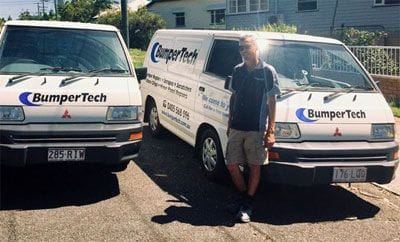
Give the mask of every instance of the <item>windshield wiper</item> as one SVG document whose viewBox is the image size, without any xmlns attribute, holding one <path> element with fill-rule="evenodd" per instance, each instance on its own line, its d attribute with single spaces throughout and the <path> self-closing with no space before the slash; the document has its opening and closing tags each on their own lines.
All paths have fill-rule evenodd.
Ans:
<svg viewBox="0 0 400 242">
<path fill-rule="evenodd" d="M 82 72 L 82 70 L 78 68 L 74 68 L 58 67 L 45 67 L 47 68 L 42 68 L 39 70 L 48 70 L 54 72 L 61 72 L 59 71 L 66 72 Z"/>
<path fill-rule="evenodd" d="M 9 79 L 7 84 L 11 84 L 15 81 L 24 77 L 25 77 L 38 74 L 38 76 L 42 76 L 44 74 L 37 72 L 32 72 L 28 73 L 22 74 L 9 78 Z"/>
<path fill-rule="evenodd" d="M 117 73 L 123 73 L 127 72 L 127 70 L 121 69 L 108 68 L 105 68 L 101 69 L 97 69 L 89 71 L 88 74 L 84 75 L 77 75 L 69 77 L 66 78 L 62 80 L 61 84 L 64 85 L 66 84 L 66 81 L 72 80 L 76 78 L 83 77 L 92 77 L 96 76 L 96 73 L 106 72 Z"/>
<path fill-rule="evenodd" d="M 124 73 L 128 71 L 123 69 L 109 68 L 104 68 L 102 69 L 92 70 L 88 73 L 99 73 L 104 72 L 119 73 Z"/>
<path fill-rule="evenodd" d="M 294 91 L 307 91 L 309 90 L 309 86 L 311 85 L 308 84 L 304 84 L 302 87 L 298 88 L 289 89 L 286 91 L 282 93 L 278 96 L 278 98 L 282 98 L 282 97 L 291 93 Z"/>
<path fill-rule="evenodd" d="M 357 90 L 370 91 L 374 89 L 372 87 L 360 86 L 351 86 L 348 91 L 347 89 L 345 92 L 348 93 L 353 92 Z"/>
<path fill-rule="evenodd" d="M 348 90 L 344 89 L 335 91 L 332 93 L 324 97 L 324 101 L 326 101 L 340 93 L 349 93 L 353 92 L 357 90 L 363 90 L 367 91 L 374 90 L 370 87 L 356 86 L 352 86 L 348 87 Z"/>
<path fill-rule="evenodd" d="M 41 68 L 40 71 L 47 70 L 54 72 L 61 72 L 59 71 L 68 72 L 73 72 L 71 71 L 78 72 L 82 72 L 82 70 L 78 68 L 73 68 L 55 67 L 48 67 L 44 68 Z M 36 72 L 29 72 L 31 73 L 27 73 L 15 76 L 10 78 L 8 82 L 8 84 L 12 84 L 15 81 L 21 78 L 33 75 L 43 76 L 46 73 Z"/>
</svg>

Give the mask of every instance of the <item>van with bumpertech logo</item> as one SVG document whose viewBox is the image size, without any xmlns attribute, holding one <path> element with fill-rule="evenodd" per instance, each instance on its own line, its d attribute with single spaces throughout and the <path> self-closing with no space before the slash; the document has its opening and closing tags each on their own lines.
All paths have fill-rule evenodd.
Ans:
<svg viewBox="0 0 400 242">
<path fill-rule="evenodd" d="M 142 139 L 141 108 L 141 95 L 138 82 L 128 51 L 118 30 L 113 26 L 65 22 L 35 21 L 8 21 L 3 28 L 0 37 L 0 165 L 17 166 L 25 166 L 42 163 L 73 163 L 77 164 L 100 163 L 114 171 L 122 170 L 126 168 L 130 160 L 138 155 Z"/>
<path fill-rule="evenodd" d="M 269 164 L 264 166 L 265 178 L 272 182 L 300 185 L 363 182 L 389 183 L 394 177 L 394 172 L 398 164 L 398 145 L 394 140 L 394 120 L 392 112 L 376 84 L 361 64 L 343 43 L 333 39 L 294 34 L 255 32 L 247 32 L 256 36 L 260 59 L 274 66 L 282 93 L 277 97 L 276 126 L 276 142 L 269 152 Z M 244 32 L 234 31 L 176 30 L 160 30 L 155 33 L 148 48 L 144 64 L 148 72 L 146 80 L 141 82 L 142 97 L 145 108 L 144 120 L 149 123 L 151 133 L 156 136 L 160 136 L 164 128 L 170 131 L 194 147 L 207 178 L 216 179 L 225 173 L 224 161 L 227 138 L 226 134 L 231 92 L 227 89 L 234 66 L 242 62 L 239 52 L 239 38 Z"/>
</svg>

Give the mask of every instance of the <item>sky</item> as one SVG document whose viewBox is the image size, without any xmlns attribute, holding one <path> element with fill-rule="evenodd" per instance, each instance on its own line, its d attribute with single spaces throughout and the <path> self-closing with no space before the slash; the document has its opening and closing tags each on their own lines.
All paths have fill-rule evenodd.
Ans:
<svg viewBox="0 0 400 242">
<path fill-rule="evenodd" d="M 42 6 L 41 4 L 41 0 L 0 0 L 0 18 L 4 18 L 7 20 L 8 16 L 11 16 L 13 20 L 17 19 L 20 13 L 20 12 L 28 10 L 31 14 L 32 15 L 37 15 L 38 10 L 38 6 L 37 3 L 40 2 L 40 6 Z M 58 1 L 56 0 L 46 0 L 48 1 L 44 3 L 45 8 L 45 12 L 49 12 L 50 10 L 54 10 L 54 1 Z M 136 5 L 140 4 L 141 5 L 149 1 L 147 0 L 129 0 L 127 1 L 131 6 L 131 7 L 135 8 L 135 4 Z"/>
<path fill-rule="evenodd" d="M 40 6 L 42 6 L 41 1 L 39 0 L 0 0 L 0 18 L 4 18 L 7 19 L 9 15 L 10 16 L 11 16 L 13 20 L 17 19 L 20 13 L 20 12 L 28 10 L 31 14 L 32 15 L 37 15 L 38 10 L 38 6 L 37 3 L 40 2 Z M 46 13 L 50 11 L 48 10 L 54 10 L 54 0 L 48 0 L 50 1 L 44 3 Z"/>
</svg>

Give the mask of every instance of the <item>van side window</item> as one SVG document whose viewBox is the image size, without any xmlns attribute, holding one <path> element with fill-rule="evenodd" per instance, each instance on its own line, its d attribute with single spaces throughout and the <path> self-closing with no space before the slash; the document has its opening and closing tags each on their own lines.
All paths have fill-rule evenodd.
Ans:
<svg viewBox="0 0 400 242">
<path fill-rule="evenodd" d="M 215 40 L 213 45 L 212 50 L 209 56 L 206 72 L 212 73 L 223 78 L 225 78 L 232 74 L 234 66 L 235 66 L 243 61 L 239 53 L 238 47 L 239 45 L 238 41 L 232 40 Z"/>
</svg>

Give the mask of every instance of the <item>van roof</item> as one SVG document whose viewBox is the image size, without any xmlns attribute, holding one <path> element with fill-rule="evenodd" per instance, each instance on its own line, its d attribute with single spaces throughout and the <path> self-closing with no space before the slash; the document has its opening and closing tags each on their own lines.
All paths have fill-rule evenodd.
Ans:
<svg viewBox="0 0 400 242">
<path fill-rule="evenodd" d="M 19 26 L 40 27 L 56 28 L 79 29 L 95 30 L 110 31 L 118 31 L 118 29 L 113 26 L 109 25 L 105 25 L 86 23 L 71 22 L 55 21 L 41 21 L 21 20 L 11 20 L 13 21 L 8 21 L 4 24 L 7 26 Z"/>
<path fill-rule="evenodd" d="M 180 30 L 164 29 L 156 31 L 159 33 L 167 33 L 171 35 L 180 35 L 184 34 L 186 36 L 188 35 L 195 36 L 214 35 L 222 37 L 228 37 L 237 38 L 244 34 L 249 33 L 253 34 L 260 38 L 274 39 L 279 40 L 285 40 L 302 41 L 323 43 L 336 44 L 344 44 L 336 39 L 307 35 L 301 34 L 294 34 L 273 32 L 253 31 L 238 31 L 216 30 Z"/>
</svg>

